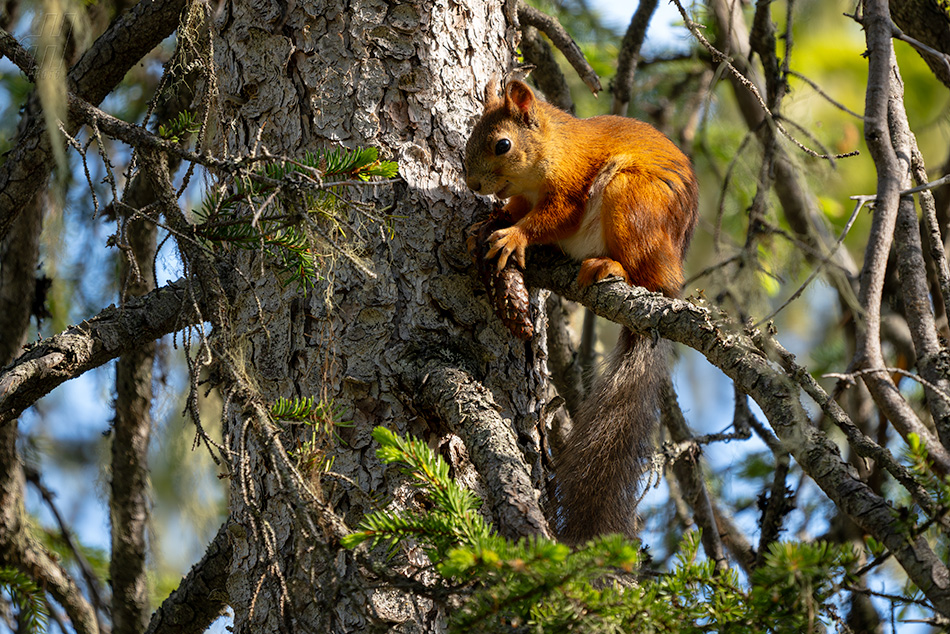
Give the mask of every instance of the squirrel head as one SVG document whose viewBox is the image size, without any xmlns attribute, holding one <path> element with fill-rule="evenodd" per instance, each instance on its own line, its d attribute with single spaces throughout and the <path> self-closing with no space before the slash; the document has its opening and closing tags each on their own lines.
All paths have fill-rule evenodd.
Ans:
<svg viewBox="0 0 950 634">
<path fill-rule="evenodd" d="M 545 117 L 540 102 L 529 87 L 521 81 L 510 81 L 504 86 L 503 97 L 498 96 L 498 81 L 494 77 L 487 87 L 483 113 L 467 142 L 465 164 L 467 186 L 478 194 L 487 195 L 496 194 L 500 199 L 535 189 L 543 179 L 539 171 L 539 161 L 542 156 Z"/>
</svg>

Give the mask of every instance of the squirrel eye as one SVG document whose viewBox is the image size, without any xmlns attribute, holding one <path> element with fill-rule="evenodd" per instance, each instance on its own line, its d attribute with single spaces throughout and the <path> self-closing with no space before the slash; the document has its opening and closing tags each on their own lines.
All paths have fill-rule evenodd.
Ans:
<svg viewBox="0 0 950 634">
<path fill-rule="evenodd" d="M 511 148 L 511 142 L 508 138 L 503 138 L 496 143 L 494 151 L 496 156 L 504 154 L 508 152 Z"/>
</svg>

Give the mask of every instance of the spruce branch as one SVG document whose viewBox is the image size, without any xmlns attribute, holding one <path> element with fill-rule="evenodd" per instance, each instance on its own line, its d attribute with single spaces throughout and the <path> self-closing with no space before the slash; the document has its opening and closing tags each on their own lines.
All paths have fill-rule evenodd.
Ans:
<svg viewBox="0 0 950 634">
<path fill-rule="evenodd" d="M 398 166 L 394 161 L 380 161 L 376 147 L 350 149 L 341 148 L 307 153 L 300 159 L 276 158 L 263 161 L 252 170 L 240 174 L 228 185 L 210 190 L 195 213 L 199 221 L 196 227 L 197 234 L 211 244 L 230 244 L 243 249 L 261 250 L 278 263 L 284 284 L 296 283 L 303 287 L 311 287 L 319 280 L 317 247 L 324 247 L 333 253 L 344 255 L 366 274 L 374 276 L 363 264 L 350 255 L 350 250 L 338 242 L 333 234 L 348 235 L 347 227 L 339 220 L 341 206 L 352 202 L 345 191 L 355 185 L 369 182 L 374 178 L 391 179 L 398 174 Z M 325 231 L 321 222 L 332 224 L 334 231 Z M 248 204 L 254 209 L 253 215 L 246 212 Z"/>
<path fill-rule="evenodd" d="M 17 608 L 19 622 L 24 626 L 27 633 L 37 633 L 46 631 L 46 627 L 49 617 L 49 607 L 44 598 L 43 593 L 32 579 L 12 568 L 0 567 L 0 591 L 9 594 L 11 601 Z"/>
<path fill-rule="evenodd" d="M 749 581 L 743 581 L 734 569 L 718 570 L 714 561 L 699 557 L 700 532 L 688 532 L 680 545 L 673 570 L 644 575 L 638 546 L 619 535 L 603 536 L 575 551 L 551 539 L 539 536 L 513 540 L 494 534 L 476 511 L 480 501 L 450 479 L 447 465 L 423 441 L 400 437 L 381 427 L 372 434 L 380 446 L 377 455 L 386 464 L 398 464 L 431 503 L 431 508 L 397 512 L 385 510 L 367 515 L 357 532 L 343 538 L 340 543 L 351 548 L 365 542 L 388 545 L 392 553 L 407 540 L 424 547 L 442 580 L 439 587 L 456 596 L 458 602 L 449 617 L 449 632 L 542 631 L 546 633 L 566 632 L 670 631 L 696 633 L 714 630 L 741 633 L 818 631 L 821 623 L 833 620 L 835 595 L 843 589 L 857 556 L 850 548 L 827 544 L 774 543 Z M 628 572 L 640 571 L 638 582 L 631 584 Z M 385 580 L 398 586 L 399 580 L 387 575 Z"/>
</svg>

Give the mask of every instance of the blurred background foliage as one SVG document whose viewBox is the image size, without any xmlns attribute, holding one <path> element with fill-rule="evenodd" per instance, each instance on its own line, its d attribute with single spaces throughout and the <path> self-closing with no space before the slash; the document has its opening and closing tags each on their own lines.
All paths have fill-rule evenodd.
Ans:
<svg viewBox="0 0 950 634">
<path fill-rule="evenodd" d="M 758 238 L 755 266 L 725 266 L 699 278 L 693 276 L 741 251 L 747 239 L 749 210 L 756 192 L 762 153 L 739 112 L 731 85 L 720 79 L 703 100 L 691 153 L 700 179 L 701 213 L 687 263 L 685 295 L 700 294 L 716 302 L 727 293 L 733 298 L 722 306 L 735 315 L 737 306 L 755 322 L 772 313 L 805 281 L 815 267 L 806 261 L 799 245 L 774 232 Z M 823 219 L 835 237 L 841 234 L 856 205 L 849 197 L 874 193 L 877 175 L 863 138 L 863 120 L 825 99 L 812 84 L 853 113 L 863 113 L 868 73 L 863 29 L 852 17 L 856 2 L 799 0 L 794 3 L 790 69 L 811 81 L 792 76 L 780 110 L 794 136 L 811 149 L 828 154 L 859 153 L 833 162 L 808 156 L 784 140 L 783 145 L 803 169 Z M 641 53 L 629 115 L 655 124 L 685 146 L 678 135 L 691 115 L 688 96 L 701 88 L 699 74 L 710 67 L 707 55 L 690 37 L 673 5 L 660 1 Z M 819 275 L 801 297 L 783 309 L 774 320 L 778 338 L 830 392 L 835 381 L 821 378 L 822 373 L 845 371 L 852 353 L 841 323 L 850 317 L 840 308 L 836 294 Z M 748 441 L 711 444 L 705 450 L 709 491 L 753 540 L 757 540 L 763 499 L 775 472 L 774 456 L 755 435 Z M 896 40 L 894 44 L 904 83 L 906 111 L 932 180 L 942 176 L 950 156 L 950 93 L 910 45 Z M 695 434 L 731 431 L 734 407 L 731 383 L 698 354 L 681 348 L 674 377 L 682 407 Z M 533 1 L 540 9 L 554 13 L 574 36 L 607 88 L 615 72 L 617 50 L 629 17 L 618 22 L 615 13 L 587 0 Z M 809 541 L 831 535 L 841 527 L 836 508 L 793 463 L 787 480 L 795 507 L 787 518 L 781 538 Z M 666 479 L 640 506 L 646 529 L 642 536 L 658 566 L 667 565 L 689 523 L 689 512 L 672 504 Z M 595 98 L 564 60 L 561 67 L 570 85 L 578 116 L 609 114 L 611 95 L 607 90 Z M 842 243 L 860 267 L 872 214 L 865 207 Z M 886 564 L 870 579 L 876 590 L 912 591 L 899 567 Z M 914 609 L 878 600 L 874 603 L 892 628 L 914 627 L 899 624 L 899 618 L 914 619 Z M 685 3 L 710 40 L 714 40 L 715 26 L 701 2 Z M 765 220 L 792 234 L 772 191 Z M 598 345 L 600 352 L 612 349 L 618 327 L 602 321 Z M 787 3 L 774 1 L 771 14 L 779 37 L 786 31 Z M 921 403 L 922 391 L 916 382 L 904 379 L 899 385 L 912 402 Z M 905 459 L 908 453 L 892 433 L 890 448 Z M 719 196 L 723 197 L 720 238 L 715 241 Z M 755 2 L 743 2 L 746 23 L 751 25 Z M 847 445 L 836 429 L 824 429 L 843 448 Z M 785 39 L 778 37 L 780 64 L 785 54 Z"/>
<path fill-rule="evenodd" d="M 194 426 L 184 413 L 188 377 L 180 335 L 166 337 L 159 343 L 154 372 L 153 429 L 149 455 L 152 513 L 148 541 L 152 605 L 157 607 L 180 582 L 182 575 L 199 559 L 227 513 L 226 487 L 208 453 L 194 446 Z M 111 362 L 55 390 L 20 418 L 20 451 L 24 459 L 39 475 L 103 586 L 107 587 L 110 544 L 108 503 L 111 430 L 115 392 L 115 362 Z M 54 173 L 47 196 L 38 277 L 46 277 L 49 285 L 41 315 L 32 323 L 32 339 L 50 336 L 99 312 L 105 306 L 118 303 L 120 251 L 106 246 L 117 225 L 110 206 L 112 193 L 93 143 L 87 164 L 99 207 L 91 197 L 79 155 L 69 151 L 67 173 Z M 62 29 L 72 41 L 78 30 L 87 32 L 83 39 L 96 38 L 114 16 L 135 3 L 66 1 L 60 8 L 70 24 L 51 26 L 40 18 L 52 10 L 50 3 L 29 1 L 5 4 L 0 19 L 2 25 L 28 47 L 44 28 Z M 121 85 L 101 104 L 104 110 L 126 121 L 143 123 L 165 65 L 175 49 L 175 38 L 169 38 L 130 71 Z M 0 152 L 9 152 L 22 109 L 34 86 L 4 58 L 0 62 Z M 64 544 L 53 514 L 35 486 L 27 485 L 27 506 L 46 543 L 83 584 L 76 561 Z M 155 262 L 159 285 L 181 276 L 181 264 L 171 242 L 166 241 Z M 211 435 L 219 440 L 220 400 L 213 391 L 201 401 L 201 410 Z M 128 147 L 105 138 L 104 144 L 115 174 L 122 177 L 130 159 Z M 188 205 L 194 204 L 202 190 L 187 193 Z M 88 132 L 83 132 L 77 140 L 88 143 Z"/>
</svg>

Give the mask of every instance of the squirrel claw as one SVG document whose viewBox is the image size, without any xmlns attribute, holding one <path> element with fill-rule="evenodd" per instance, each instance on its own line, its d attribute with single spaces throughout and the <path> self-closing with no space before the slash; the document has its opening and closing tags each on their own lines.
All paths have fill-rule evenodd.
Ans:
<svg viewBox="0 0 950 634">
<path fill-rule="evenodd" d="M 478 234 L 482 227 L 490 221 L 485 220 L 473 223 L 467 230 L 466 243 L 467 252 L 471 255 L 474 254 L 478 246 Z"/>
<path fill-rule="evenodd" d="M 513 254 L 517 264 L 523 269 L 525 268 L 525 250 L 528 243 L 526 237 L 521 229 L 516 226 L 497 230 L 489 236 L 488 240 L 492 245 L 486 256 L 489 259 L 498 254 L 497 271 L 503 270 L 509 259 Z"/>
</svg>

